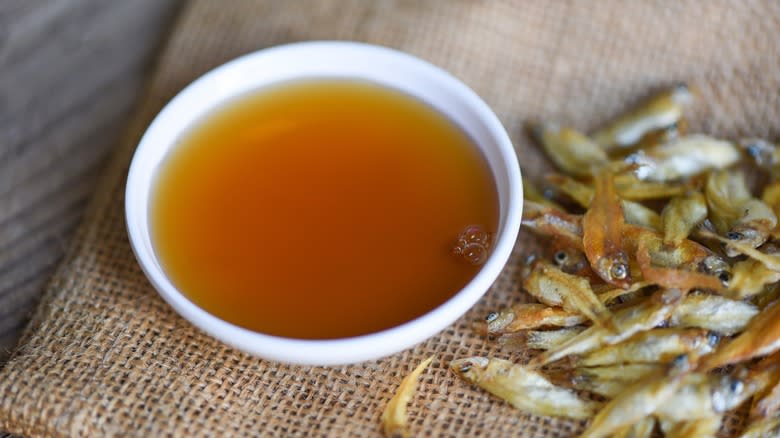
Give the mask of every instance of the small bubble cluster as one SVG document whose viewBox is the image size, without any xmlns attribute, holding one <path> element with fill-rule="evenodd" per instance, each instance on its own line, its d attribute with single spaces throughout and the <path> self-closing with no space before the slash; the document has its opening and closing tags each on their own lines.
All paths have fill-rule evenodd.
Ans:
<svg viewBox="0 0 780 438">
<path fill-rule="evenodd" d="M 486 231 L 484 227 L 480 225 L 468 225 L 459 235 L 455 245 L 452 250 L 453 254 L 462 258 L 466 261 L 473 265 L 481 265 L 487 260 L 492 239 L 492 234 Z"/>
</svg>

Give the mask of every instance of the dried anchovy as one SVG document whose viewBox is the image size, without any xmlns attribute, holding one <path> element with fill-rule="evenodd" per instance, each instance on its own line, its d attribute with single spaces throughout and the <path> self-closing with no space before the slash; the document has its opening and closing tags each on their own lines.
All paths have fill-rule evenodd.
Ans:
<svg viewBox="0 0 780 438">
<path fill-rule="evenodd" d="M 391 437 L 405 437 L 409 436 L 407 421 L 407 414 L 406 407 L 411 398 L 416 390 L 418 378 L 433 359 L 433 355 L 420 363 L 409 375 L 404 378 L 399 387 L 397 392 L 386 406 L 382 416 L 383 430 L 386 436 Z"/>
<path fill-rule="evenodd" d="M 736 163 L 740 157 L 738 150 L 732 143 L 720 140 L 704 135 L 688 135 L 669 143 L 635 153 L 627 157 L 625 162 L 638 165 L 635 171 L 636 176 L 642 180 L 656 181 L 660 182 L 677 180 L 694 176 L 711 169 L 723 169 Z"/>
<path fill-rule="evenodd" d="M 570 174 L 580 176 L 588 176 L 592 174 L 593 170 L 607 163 L 608 159 L 606 152 L 597 144 L 584 135 L 571 128 L 563 127 L 554 123 L 539 123 L 531 126 L 531 132 L 536 139 L 543 147 L 553 162 L 562 170 Z"/>
<path fill-rule="evenodd" d="M 598 144 L 605 148 L 622 147 L 631 146 L 640 141 L 645 134 L 673 126 L 681 120 L 684 106 L 693 101 L 693 95 L 689 86 L 685 84 L 679 84 L 654 96 L 608 125 L 597 131 L 592 136 Z"/>
<path fill-rule="evenodd" d="M 506 360 L 481 357 L 472 357 L 452 361 L 450 366 L 453 372 L 466 381 L 477 385 L 508 402 L 522 411 L 538 415 L 559 416 L 574 418 L 590 418 L 599 407 L 599 403 L 581 399 L 571 390 L 553 384 L 539 372 Z"/>
</svg>

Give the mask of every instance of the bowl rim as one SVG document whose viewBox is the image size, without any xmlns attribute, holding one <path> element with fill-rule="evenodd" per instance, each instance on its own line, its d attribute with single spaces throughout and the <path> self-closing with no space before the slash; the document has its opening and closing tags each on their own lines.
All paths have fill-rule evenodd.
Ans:
<svg viewBox="0 0 780 438">
<path fill-rule="evenodd" d="M 276 46 L 249 53 L 212 69 L 188 85 L 163 107 L 148 127 L 138 144 L 130 164 L 125 191 L 125 220 L 132 249 L 145 275 L 164 300 L 180 315 L 202 331 L 233 347 L 261 358 L 300 365 L 342 365 L 377 359 L 416 345 L 440 332 L 464 314 L 484 295 L 503 269 L 511 254 L 519 231 L 523 199 L 521 175 L 516 153 L 508 134 L 496 115 L 478 95 L 454 76 L 428 62 L 403 52 L 381 46 L 349 41 L 309 41 Z M 174 131 L 180 134 L 189 130 L 189 123 L 182 123 L 178 115 L 184 105 L 192 104 L 191 97 L 196 96 L 220 80 L 234 80 L 241 71 L 281 56 L 305 56 L 318 53 L 338 53 L 408 64 L 412 68 L 436 79 L 476 112 L 493 138 L 507 179 L 507 202 L 501 205 L 500 224 L 492 251 L 486 262 L 472 280 L 445 302 L 424 314 L 400 325 L 377 332 L 348 338 L 318 340 L 296 339 L 263 334 L 232 324 L 213 315 L 191 301 L 173 285 L 157 261 L 148 234 L 148 199 L 155 178 L 143 176 L 155 172 L 156 165 L 149 163 L 149 153 L 154 148 L 164 148 L 166 154 L 175 144 L 175 140 L 159 145 L 158 138 L 162 130 L 171 128 L 165 124 L 181 123 Z M 223 96 L 201 104 L 201 113 L 209 113 L 231 98 Z M 242 92 L 248 92 L 262 85 L 247 82 Z M 491 172 L 496 180 L 496 170 L 491 165 Z"/>
</svg>

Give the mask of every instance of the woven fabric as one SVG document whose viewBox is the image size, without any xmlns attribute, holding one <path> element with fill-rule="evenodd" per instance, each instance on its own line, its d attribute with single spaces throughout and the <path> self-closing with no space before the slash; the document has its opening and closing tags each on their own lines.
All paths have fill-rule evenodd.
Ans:
<svg viewBox="0 0 780 438">
<path fill-rule="evenodd" d="M 511 356 L 473 332 L 470 325 L 489 311 L 524 299 L 517 284 L 522 257 L 536 245 L 522 232 L 510 263 L 488 293 L 469 313 L 434 338 L 391 357 L 351 366 L 326 368 L 287 366 L 246 356 L 199 332 L 165 305 L 145 279 L 130 250 L 123 222 L 123 191 L 127 167 L 137 140 L 154 115 L 176 92 L 205 71 L 239 55 L 284 42 L 318 39 L 349 39 L 391 46 L 424 58 L 452 72 L 479 93 L 497 113 L 514 140 L 525 176 L 538 177 L 549 165 L 523 134 L 522 124 L 529 119 L 555 119 L 589 131 L 657 88 L 682 80 L 694 83 L 700 93 L 690 127 L 730 138 L 742 135 L 777 136 L 780 105 L 780 2 L 685 1 L 410 1 L 230 1 L 194 0 L 183 11 L 160 58 L 145 99 L 98 188 L 85 221 L 51 284 L 19 348 L 0 374 L 0 429 L 31 436 L 197 436 L 252 435 L 285 436 L 370 436 L 379 434 L 381 411 L 403 377 L 422 359 L 434 353 L 437 358 L 422 378 L 410 411 L 412 432 L 419 436 L 488 436 L 565 437 L 575 435 L 585 423 L 526 415 L 484 392 L 460 381 L 446 369 L 450 359 L 471 355 L 492 355 L 522 359 L 522 353 Z M 728 417 L 725 436 L 742 428 L 739 416 Z"/>
</svg>

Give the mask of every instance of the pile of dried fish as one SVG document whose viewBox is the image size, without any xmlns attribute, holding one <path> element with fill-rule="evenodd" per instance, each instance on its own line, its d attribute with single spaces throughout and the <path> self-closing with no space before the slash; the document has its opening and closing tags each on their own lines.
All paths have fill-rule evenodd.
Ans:
<svg viewBox="0 0 780 438">
<path fill-rule="evenodd" d="M 712 437 L 719 431 L 724 414 L 752 399 L 745 437 L 780 436 L 780 233 L 777 216 L 780 212 L 780 148 L 767 141 L 753 139 L 735 142 L 687 132 L 683 109 L 694 100 L 690 87 L 681 84 L 659 94 L 590 136 L 553 123 L 537 123 L 530 130 L 560 172 L 547 176 L 541 191 L 525 181 L 524 227 L 545 239 L 548 252 L 529 258 L 524 267 L 523 289 L 538 302 L 523 302 L 489 314 L 478 328 L 505 348 L 535 349 L 540 353 L 525 364 L 494 358 L 476 357 L 453 360 L 450 368 L 458 375 L 494 394 L 523 411 L 539 415 L 591 419 L 583 437 L 650 437 L 657 428 L 668 437 Z"/>
</svg>

